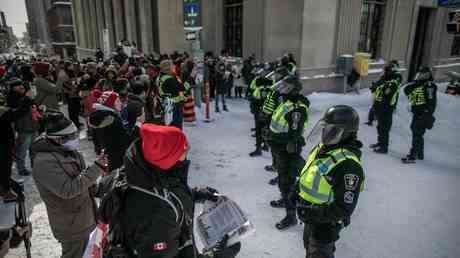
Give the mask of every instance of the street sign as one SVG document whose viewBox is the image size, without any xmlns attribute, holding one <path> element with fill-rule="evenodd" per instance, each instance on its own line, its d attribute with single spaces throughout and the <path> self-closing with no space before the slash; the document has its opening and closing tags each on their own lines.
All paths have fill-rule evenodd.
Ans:
<svg viewBox="0 0 460 258">
<path fill-rule="evenodd" d="M 438 5 L 444 7 L 460 7 L 460 0 L 438 0 Z"/>
<path fill-rule="evenodd" d="M 184 25 L 184 29 L 189 29 L 198 28 L 202 26 L 201 21 L 201 0 L 183 0 Z"/>
</svg>

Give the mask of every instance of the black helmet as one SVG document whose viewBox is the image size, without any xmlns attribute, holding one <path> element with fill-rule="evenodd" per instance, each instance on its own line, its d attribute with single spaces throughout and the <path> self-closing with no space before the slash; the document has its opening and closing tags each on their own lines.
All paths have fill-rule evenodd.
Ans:
<svg viewBox="0 0 460 258">
<path fill-rule="evenodd" d="M 322 143 L 325 145 L 333 145 L 337 144 L 342 141 L 349 138 L 351 135 L 356 134 L 359 129 L 359 116 L 357 112 L 351 107 L 346 105 L 337 105 L 328 109 L 324 115 L 322 119 L 323 126 L 322 137 Z"/>
<path fill-rule="evenodd" d="M 419 82 L 432 81 L 433 79 L 432 73 L 430 68 L 425 66 L 421 66 L 423 67 L 420 67 L 418 72 L 417 73 L 414 78 L 415 81 Z"/>
<path fill-rule="evenodd" d="M 280 94 L 287 95 L 298 94 L 302 89 L 302 84 L 297 76 L 291 75 L 289 75 L 282 80 L 277 88 L 277 90 Z"/>
</svg>

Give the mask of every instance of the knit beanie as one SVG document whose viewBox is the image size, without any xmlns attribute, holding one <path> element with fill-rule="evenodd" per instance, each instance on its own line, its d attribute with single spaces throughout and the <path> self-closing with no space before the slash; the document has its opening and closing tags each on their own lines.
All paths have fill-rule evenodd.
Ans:
<svg viewBox="0 0 460 258">
<path fill-rule="evenodd" d="M 182 131 L 176 127 L 162 126 L 151 124 L 143 124 L 140 129 L 140 133 L 142 141 L 142 151 L 144 159 L 149 163 L 163 170 L 167 170 L 173 167 L 179 160 L 182 155 L 187 151 L 188 145 L 186 137 Z"/>
<path fill-rule="evenodd" d="M 119 96 L 116 92 L 110 91 L 106 91 L 102 93 L 102 94 L 97 100 L 98 103 L 105 106 L 110 108 L 113 109 L 116 101 Z"/>
<path fill-rule="evenodd" d="M 78 130 L 74 123 L 67 118 L 61 113 L 59 112 L 55 112 L 57 113 L 48 113 L 46 116 L 45 123 L 45 127 L 46 135 L 49 137 L 60 137 L 68 135 L 71 135 L 77 132 L 78 132 Z"/>
</svg>

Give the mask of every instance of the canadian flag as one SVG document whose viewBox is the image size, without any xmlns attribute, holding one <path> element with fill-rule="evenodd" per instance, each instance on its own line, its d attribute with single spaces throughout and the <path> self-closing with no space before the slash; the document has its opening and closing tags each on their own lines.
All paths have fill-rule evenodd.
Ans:
<svg viewBox="0 0 460 258">
<path fill-rule="evenodd" d="M 162 243 L 157 243 L 153 245 L 153 250 L 156 251 L 162 251 L 167 249 L 167 243 L 165 242 L 160 242 Z"/>
</svg>

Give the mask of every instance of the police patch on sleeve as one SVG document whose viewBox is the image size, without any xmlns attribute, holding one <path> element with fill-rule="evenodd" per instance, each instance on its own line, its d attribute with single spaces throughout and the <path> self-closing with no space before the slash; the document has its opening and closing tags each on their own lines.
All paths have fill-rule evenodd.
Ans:
<svg viewBox="0 0 460 258">
<path fill-rule="evenodd" d="M 354 192 L 348 191 L 347 190 L 344 194 L 344 202 L 348 204 L 352 204 L 354 202 L 354 198 L 355 196 Z"/>
<path fill-rule="evenodd" d="M 357 189 L 359 182 L 359 178 L 357 175 L 353 174 L 345 174 L 344 176 L 345 188 L 346 190 L 350 190 L 353 191 Z"/>
</svg>

